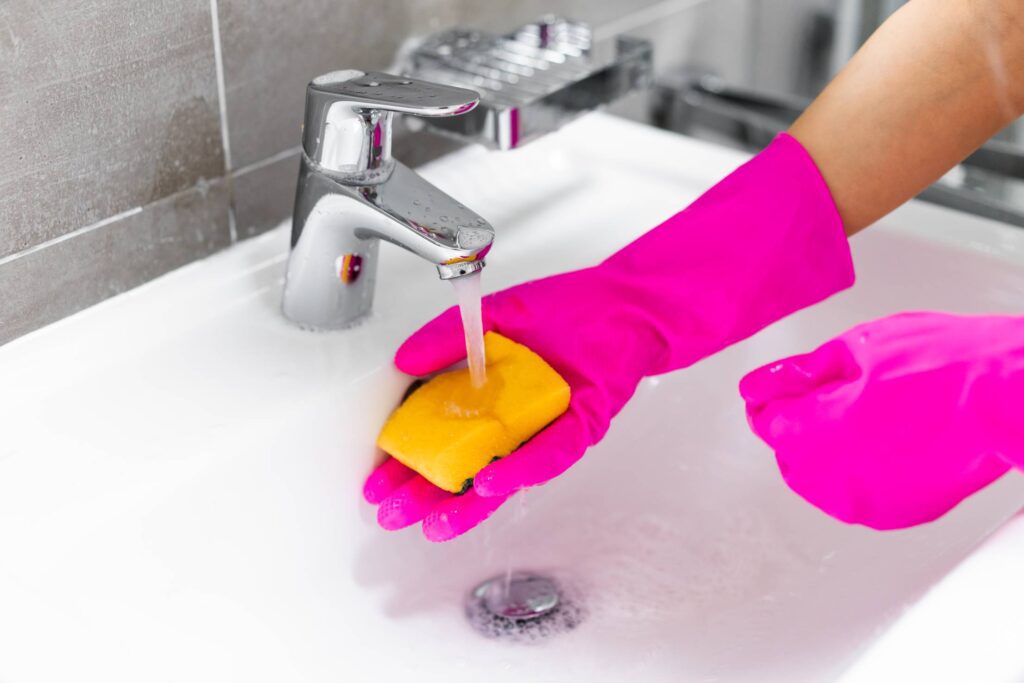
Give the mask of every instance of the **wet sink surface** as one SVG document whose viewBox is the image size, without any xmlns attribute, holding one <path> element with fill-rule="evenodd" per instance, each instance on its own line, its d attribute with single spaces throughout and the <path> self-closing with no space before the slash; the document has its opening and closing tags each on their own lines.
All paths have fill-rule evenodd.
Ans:
<svg viewBox="0 0 1024 683">
<path fill-rule="evenodd" d="M 1013 474 L 931 526 L 884 534 L 831 521 L 784 488 L 769 451 L 748 432 L 735 386 L 744 372 L 775 357 L 805 351 L 856 322 L 901 310 L 1018 311 L 1024 299 L 1024 232 L 915 203 L 855 240 L 858 286 L 688 370 L 645 381 L 603 442 L 560 480 L 512 500 L 484 527 L 449 545 L 428 545 L 415 529 L 391 534 L 377 530 L 358 488 L 375 460 L 374 433 L 409 381 L 390 366 L 390 355 L 407 333 L 455 300 L 430 266 L 394 248 L 383 247 L 375 316 L 361 327 L 339 334 L 304 333 L 277 313 L 288 238 L 284 227 L 0 349 L 0 411 L 6 417 L 0 457 L 0 679 L 8 681 L 136 680 L 394 680 L 414 673 L 422 681 L 706 680 L 817 681 L 838 677 L 915 600 L 1024 503 L 1024 479 Z M 495 224 L 498 235 L 484 278 L 484 290 L 596 262 L 683 206 L 743 159 L 730 151 L 594 114 L 522 150 L 501 155 L 470 149 L 430 165 L 423 174 Z M 510 567 L 547 571 L 573 587 L 587 612 L 582 624 L 537 646 L 484 640 L 464 622 L 461 604 L 473 585 Z"/>
</svg>

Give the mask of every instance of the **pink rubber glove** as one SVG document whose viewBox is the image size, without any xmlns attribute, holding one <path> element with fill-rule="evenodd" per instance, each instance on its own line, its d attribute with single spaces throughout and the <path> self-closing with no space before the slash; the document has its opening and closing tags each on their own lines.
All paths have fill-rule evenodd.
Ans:
<svg viewBox="0 0 1024 683">
<path fill-rule="evenodd" d="M 1006 472 L 1011 463 L 1024 466 L 1024 317 L 966 317 L 935 313 L 906 313 L 857 326 L 809 354 L 788 358 L 753 371 L 740 384 L 752 429 L 775 450 L 779 467 L 788 485 L 811 503 L 840 520 L 881 529 L 900 528 L 931 521 Z"/>
<path fill-rule="evenodd" d="M 849 249 L 835 205 L 812 159 L 794 138 L 782 134 L 764 151 L 727 177 L 688 207 L 597 266 L 519 285 L 483 299 L 484 327 L 524 344 L 545 358 L 570 384 L 573 396 L 567 412 L 514 453 L 484 468 L 475 478 L 473 489 L 458 497 L 439 490 L 396 461 L 388 460 L 370 476 L 363 491 L 368 502 L 379 503 L 378 521 L 385 529 L 397 529 L 421 520 L 428 540 L 449 540 L 482 522 L 514 491 L 546 482 L 574 464 L 589 446 L 599 441 L 642 378 L 684 367 L 750 335 L 770 323 L 851 285 L 854 278 Z M 412 335 L 396 353 L 396 367 L 412 375 L 425 375 L 442 369 L 466 357 L 459 311 L 451 308 Z"/>
</svg>

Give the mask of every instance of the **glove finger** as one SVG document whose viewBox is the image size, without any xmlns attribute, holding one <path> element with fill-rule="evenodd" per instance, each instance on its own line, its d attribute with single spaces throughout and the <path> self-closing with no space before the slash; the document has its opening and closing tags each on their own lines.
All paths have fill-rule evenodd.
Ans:
<svg viewBox="0 0 1024 683">
<path fill-rule="evenodd" d="M 436 372 L 466 358 L 466 348 L 464 332 L 459 307 L 451 307 L 416 331 L 400 346 L 395 356 L 395 365 L 401 371 L 414 376 L 421 376 Z M 483 328 L 485 332 L 493 329 L 487 314 L 488 306 L 483 306 Z"/>
<path fill-rule="evenodd" d="M 741 380 L 739 388 L 748 408 L 748 413 L 757 413 L 769 403 L 786 399 L 796 399 L 826 387 L 855 380 L 862 374 L 847 346 L 839 340 L 834 340 L 810 353 L 789 357 L 764 366 L 749 373 Z"/>
<path fill-rule="evenodd" d="M 426 517 L 423 522 L 423 532 L 426 538 L 433 542 L 445 542 L 465 533 L 485 520 L 504 503 L 508 496 L 481 497 L 471 490 L 460 496 L 453 496 L 437 505 Z"/>
<path fill-rule="evenodd" d="M 511 454 L 483 468 L 474 478 L 474 489 L 481 497 L 500 497 L 507 496 L 517 490 L 541 484 L 561 474 L 582 456 L 588 445 L 583 421 L 578 412 L 571 409 Z"/>
<path fill-rule="evenodd" d="M 391 495 L 403 484 L 416 476 L 415 472 L 392 457 L 389 457 L 370 474 L 363 487 L 363 494 L 366 501 L 372 504 L 378 504 Z"/>
<path fill-rule="evenodd" d="M 437 487 L 422 477 L 417 475 L 402 485 L 393 493 L 382 501 L 378 509 L 378 525 L 387 530 L 395 530 L 403 528 L 424 519 L 433 508 L 447 498 L 452 497 L 451 493 Z"/>
</svg>

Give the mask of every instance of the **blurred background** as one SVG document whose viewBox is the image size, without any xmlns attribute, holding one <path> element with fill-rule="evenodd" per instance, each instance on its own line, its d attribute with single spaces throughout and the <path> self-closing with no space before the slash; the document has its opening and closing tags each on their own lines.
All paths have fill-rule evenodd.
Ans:
<svg viewBox="0 0 1024 683">
<path fill-rule="evenodd" d="M 0 4 L 0 286 L 0 343 L 273 227 L 290 215 L 298 163 L 305 85 L 315 75 L 341 68 L 388 69 L 400 48 L 419 37 L 456 25 L 503 33 L 549 12 L 589 22 L 597 39 L 625 33 L 651 40 L 655 50 L 655 88 L 613 106 L 616 114 L 738 147 L 756 150 L 787 125 L 901 1 L 883 0 L 524 0 L 510 4 L 476 0 L 146 0 L 3 0 Z M 975 162 L 957 169 L 928 193 L 932 200 L 1022 225 L 1016 126 Z M 405 131 L 396 139 L 395 156 L 414 166 L 452 149 L 455 144 L 432 135 Z"/>
</svg>

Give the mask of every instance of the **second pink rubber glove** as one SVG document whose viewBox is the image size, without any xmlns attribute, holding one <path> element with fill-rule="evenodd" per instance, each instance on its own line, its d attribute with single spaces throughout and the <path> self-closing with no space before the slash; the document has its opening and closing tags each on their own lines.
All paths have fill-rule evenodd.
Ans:
<svg viewBox="0 0 1024 683">
<path fill-rule="evenodd" d="M 1006 472 L 1012 463 L 1024 468 L 1024 414 L 1020 407 L 1024 392 L 1024 319 L 1004 316 L 971 317 L 934 313 L 906 313 L 859 325 L 811 353 L 788 358 L 755 370 L 744 378 L 740 386 L 752 428 L 775 451 L 779 467 L 788 485 L 811 503 L 840 520 L 882 529 L 900 528 L 931 521 Z"/>
<path fill-rule="evenodd" d="M 426 538 L 442 542 L 467 531 L 487 517 L 515 490 L 544 483 L 574 464 L 589 446 L 599 441 L 643 377 L 686 367 L 782 318 L 853 284 L 854 276 L 849 249 L 839 216 L 826 185 L 810 156 L 795 139 L 785 134 L 686 208 L 597 266 L 519 285 L 484 298 L 484 327 L 524 344 L 546 359 L 572 386 L 570 410 L 514 453 L 482 469 L 471 491 L 456 497 L 437 488 L 391 458 L 370 476 L 363 491 L 368 501 L 379 504 L 378 521 L 386 529 L 397 529 L 422 520 Z M 451 308 L 413 334 L 398 351 L 394 362 L 401 371 L 418 376 L 439 371 L 466 357 L 459 311 Z"/>
</svg>

